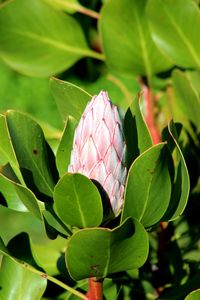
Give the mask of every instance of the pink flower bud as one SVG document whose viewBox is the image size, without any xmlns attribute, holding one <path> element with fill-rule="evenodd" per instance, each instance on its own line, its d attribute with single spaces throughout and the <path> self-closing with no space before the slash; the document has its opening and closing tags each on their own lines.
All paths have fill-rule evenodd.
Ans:
<svg viewBox="0 0 200 300">
<path fill-rule="evenodd" d="M 85 109 L 75 132 L 70 164 L 67 170 L 72 173 L 80 173 L 100 183 L 109 198 L 111 206 L 115 215 L 119 213 L 123 202 L 124 186 L 127 171 L 125 165 L 125 153 L 126 147 L 123 136 L 122 126 L 116 106 L 112 104 L 108 97 L 107 92 L 101 91 L 98 96 L 94 96 Z"/>
</svg>

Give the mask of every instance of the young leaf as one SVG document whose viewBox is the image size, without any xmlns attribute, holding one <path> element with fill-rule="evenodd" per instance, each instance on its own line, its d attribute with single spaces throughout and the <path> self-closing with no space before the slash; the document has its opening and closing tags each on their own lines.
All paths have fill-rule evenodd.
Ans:
<svg viewBox="0 0 200 300">
<path fill-rule="evenodd" d="M 170 152 L 172 153 L 175 152 L 176 154 L 177 160 L 175 163 L 175 177 L 173 182 L 172 189 L 171 197 L 168 208 L 163 218 L 163 220 L 173 220 L 180 216 L 183 212 L 187 203 L 188 198 L 189 194 L 190 184 L 189 177 L 187 169 L 183 155 L 177 141 L 177 133 L 175 125 L 171 122 L 168 127 L 168 132 L 165 131 L 163 134 L 164 135 L 164 139 L 167 139 Z"/>
<path fill-rule="evenodd" d="M 57 172 L 55 167 L 54 156 L 52 152 L 46 142 L 41 128 L 33 119 L 22 113 L 15 111 L 10 110 L 6 114 L 6 120 L 10 137 L 20 168 L 23 178 L 28 188 L 30 188 L 36 195 L 39 199 L 43 201 L 52 196 L 55 183 L 54 183 L 57 178 Z"/>
<path fill-rule="evenodd" d="M 152 142 L 150 134 L 147 127 L 140 110 L 139 103 L 140 99 L 136 98 L 128 109 L 125 116 L 124 121 L 124 132 L 126 143 L 127 148 L 126 153 L 127 168 L 129 168 L 133 161 L 141 154 L 146 150 L 152 146 Z"/>
<path fill-rule="evenodd" d="M 66 254 L 66 261 L 69 272 L 71 276 L 74 280 L 79 280 L 90 277 L 105 277 L 113 273 L 137 268 L 143 265 L 148 255 L 148 236 L 142 225 L 136 220 L 129 218 L 123 222 L 120 226 L 112 230 L 105 228 L 96 228 L 79 230 L 71 237 L 67 245 Z M 79 249 L 85 249 L 82 251 Z"/>
<path fill-rule="evenodd" d="M 84 35 L 79 24 L 74 18 L 55 9 L 44 1 L 38 0 L 19 0 L 17 1 L 10 1 L 3 6 L 0 11 L 0 50 L 1 56 L 6 63 L 16 70 L 24 74 L 33 76 L 46 77 L 56 74 L 72 66 L 76 61 L 85 56 L 101 58 L 101 55 L 89 49 L 86 43 Z"/>
<path fill-rule="evenodd" d="M 58 214 L 61 219 L 65 224 L 80 228 L 98 226 L 102 222 L 103 212 L 102 204 L 100 195 L 95 185 L 86 177 L 80 174 L 73 174 L 67 173 L 60 179 L 55 188 L 54 193 L 55 208 Z"/>
<path fill-rule="evenodd" d="M 51 78 L 50 83 L 50 87 L 53 95 L 56 102 L 61 115 L 62 116 L 64 121 L 65 121 L 67 116 L 72 116 L 77 120 L 79 120 L 88 102 L 91 100 L 92 96 L 82 89 L 75 85 L 71 83 L 60 80 L 55 78 Z"/>
<path fill-rule="evenodd" d="M 65 127 L 63 133 L 60 143 L 57 150 L 56 157 L 56 163 L 57 167 L 60 177 L 64 175 L 64 173 L 66 173 L 68 166 L 70 162 L 71 153 L 73 145 L 74 134 L 75 128 L 77 124 L 76 120 L 73 117 L 69 116 L 66 121 Z"/>
<path fill-rule="evenodd" d="M 181 0 L 149 0 L 147 7 L 147 15 L 149 19 L 150 23 L 151 33 L 154 41 L 159 48 L 174 61 L 176 65 L 187 68 L 193 68 L 200 67 L 200 52 L 199 54 L 200 42 L 199 36 L 200 28 L 200 15 L 199 8 L 194 1 L 188 0 L 183 1 Z"/>
<path fill-rule="evenodd" d="M 161 217 L 163 216 L 166 211 L 169 204 L 170 197 L 171 193 L 171 182 L 168 167 L 168 158 L 169 154 L 165 144 L 163 143 L 152 147 L 139 156 L 133 163 L 129 171 L 125 191 L 125 196 L 124 205 L 121 217 L 122 221 L 131 216 L 139 220 L 145 227 L 149 227 L 160 221 Z"/>
<path fill-rule="evenodd" d="M 101 12 L 100 25 L 104 52 L 106 57 L 106 61 L 111 69 L 121 73 L 121 72 L 129 74 L 146 75 L 151 79 L 152 74 L 169 69 L 171 64 L 167 58 L 157 49 L 151 37 L 145 11 L 147 0 L 139 0 L 141 1 L 133 0 L 112 0 L 106 2 Z"/>
</svg>

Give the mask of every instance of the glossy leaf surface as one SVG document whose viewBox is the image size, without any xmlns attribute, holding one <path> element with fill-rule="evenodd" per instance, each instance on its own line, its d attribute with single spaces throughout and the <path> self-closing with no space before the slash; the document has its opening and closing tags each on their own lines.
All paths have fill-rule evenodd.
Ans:
<svg viewBox="0 0 200 300">
<path fill-rule="evenodd" d="M 107 63 L 112 70 L 129 74 L 145 75 L 149 78 L 151 78 L 152 74 L 168 69 L 170 66 L 170 62 L 156 47 L 151 37 L 145 11 L 147 0 L 136 1 L 138 0 L 111 0 L 105 4 L 101 12 L 100 25 L 100 29 L 102 37 L 103 47 Z"/>
<path fill-rule="evenodd" d="M 19 198 L 27 209 L 31 212 L 38 218 L 42 221 L 42 217 L 39 205 L 37 200 L 34 194 L 29 189 L 22 185 L 10 179 L 5 177 L 4 175 L 0 174 L 0 177 L 3 188 L 4 190 L 4 185 L 8 185 L 13 187 L 15 190 Z"/>
<path fill-rule="evenodd" d="M 66 224 L 77 227 L 82 228 L 87 227 L 98 226 L 102 222 L 103 212 L 102 204 L 100 195 L 95 185 L 86 177 L 80 174 L 72 174 L 68 173 L 62 177 L 57 184 L 54 191 L 54 195 L 55 207 L 58 214 L 62 221 Z"/>
<path fill-rule="evenodd" d="M 19 265 L 13 260 L 6 256 L 4 256 L 1 263 L 0 284 L 1 287 L 0 292 L 0 298 L 9 300 L 22 299 L 27 300 L 40 299 L 45 291 L 47 283 L 46 279 L 38 275 L 33 273 Z"/>
<path fill-rule="evenodd" d="M 152 226 L 159 221 L 164 214 L 169 204 L 170 197 L 171 193 L 171 184 L 170 177 L 168 169 L 167 150 L 165 144 L 159 144 L 152 147 L 139 156 L 133 163 L 129 171 L 125 190 L 125 194 L 124 207 L 122 213 L 122 220 L 123 220 L 130 216 L 136 218 L 146 227 Z"/>
<path fill-rule="evenodd" d="M 200 298 L 200 289 L 197 290 L 192 292 L 184 299 L 187 300 L 199 300 Z"/>
<path fill-rule="evenodd" d="M 19 0 L 15 1 L 10 1 L 0 9 L 0 55 L 6 63 L 16 70 L 27 75 L 46 77 L 62 71 L 74 64 L 79 59 L 85 56 L 90 56 L 93 52 L 88 48 L 81 28 L 74 18 L 55 9 L 44 1 L 38 0 Z"/>
<path fill-rule="evenodd" d="M 199 33 L 200 29 L 200 15 L 199 8 L 195 2 L 190 0 L 183 1 L 181 0 L 149 0 L 147 8 L 147 15 L 150 21 L 151 33 L 154 41 L 160 49 L 170 57 L 174 61 L 176 65 L 183 67 L 190 67 L 188 68 L 196 67 L 200 68 L 200 55 L 199 51 L 200 45 Z"/>
<path fill-rule="evenodd" d="M 53 192 L 54 184 L 54 176 L 56 177 L 57 174 L 52 174 L 55 169 L 55 164 L 53 154 L 51 151 L 44 138 L 44 135 L 41 128 L 33 119 L 22 113 L 15 111 L 8 111 L 6 115 L 6 120 L 10 137 L 20 168 L 22 174 L 27 186 L 39 196 L 42 201 L 45 196 L 51 197 Z"/>
<path fill-rule="evenodd" d="M 79 230 L 71 237 L 68 243 L 66 253 L 66 260 L 68 269 L 70 274 L 73 279 L 78 280 L 90 277 L 104 277 L 113 273 L 136 268 L 140 267 L 146 260 L 148 252 L 148 241 L 147 234 L 141 224 L 135 220 L 129 219 L 118 227 L 112 230 L 105 228 L 96 228 Z M 84 249 L 84 251 L 80 251 L 80 249 Z"/>
<path fill-rule="evenodd" d="M 168 127 L 168 133 L 166 132 L 167 133 L 163 136 L 167 136 L 164 138 L 169 141 L 168 142 L 169 149 L 171 153 L 176 155 L 175 168 L 175 176 L 172 187 L 172 192 L 170 201 L 169 206 L 164 216 L 164 220 L 171 220 L 175 219 L 182 214 L 186 206 L 188 200 L 190 185 L 189 177 L 185 161 L 177 140 L 177 132 L 176 127 L 173 122 L 171 122 Z"/>
</svg>

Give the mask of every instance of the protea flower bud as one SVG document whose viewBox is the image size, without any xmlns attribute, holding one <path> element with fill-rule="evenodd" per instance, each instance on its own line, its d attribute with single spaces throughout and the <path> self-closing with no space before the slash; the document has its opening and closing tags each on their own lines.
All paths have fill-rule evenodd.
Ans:
<svg viewBox="0 0 200 300">
<path fill-rule="evenodd" d="M 126 176 L 125 157 L 125 151 L 126 147 L 123 136 L 122 126 L 116 106 L 112 104 L 108 97 L 107 92 L 101 91 L 99 95 L 93 97 L 86 107 L 84 112 L 76 129 L 74 137 L 73 148 L 71 155 L 71 159 L 68 171 L 72 173 L 80 173 L 100 183 L 109 198 L 112 209 L 115 215 L 119 213 L 123 202 L 124 186 Z"/>
</svg>

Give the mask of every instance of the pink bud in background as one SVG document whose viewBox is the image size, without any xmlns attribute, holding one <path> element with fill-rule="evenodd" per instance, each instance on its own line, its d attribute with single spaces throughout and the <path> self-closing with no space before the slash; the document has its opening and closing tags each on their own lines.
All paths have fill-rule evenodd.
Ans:
<svg viewBox="0 0 200 300">
<path fill-rule="evenodd" d="M 107 194 L 109 198 L 111 206 L 115 215 L 119 214 L 123 201 L 124 187 L 126 175 L 125 158 L 125 153 L 126 147 L 123 136 L 122 126 L 116 106 L 112 104 L 108 97 L 107 92 L 101 91 L 98 96 L 94 96 L 85 109 L 75 132 L 70 164 L 67 170 L 72 173 L 80 173 L 90 178 L 99 182 Z"/>
</svg>

